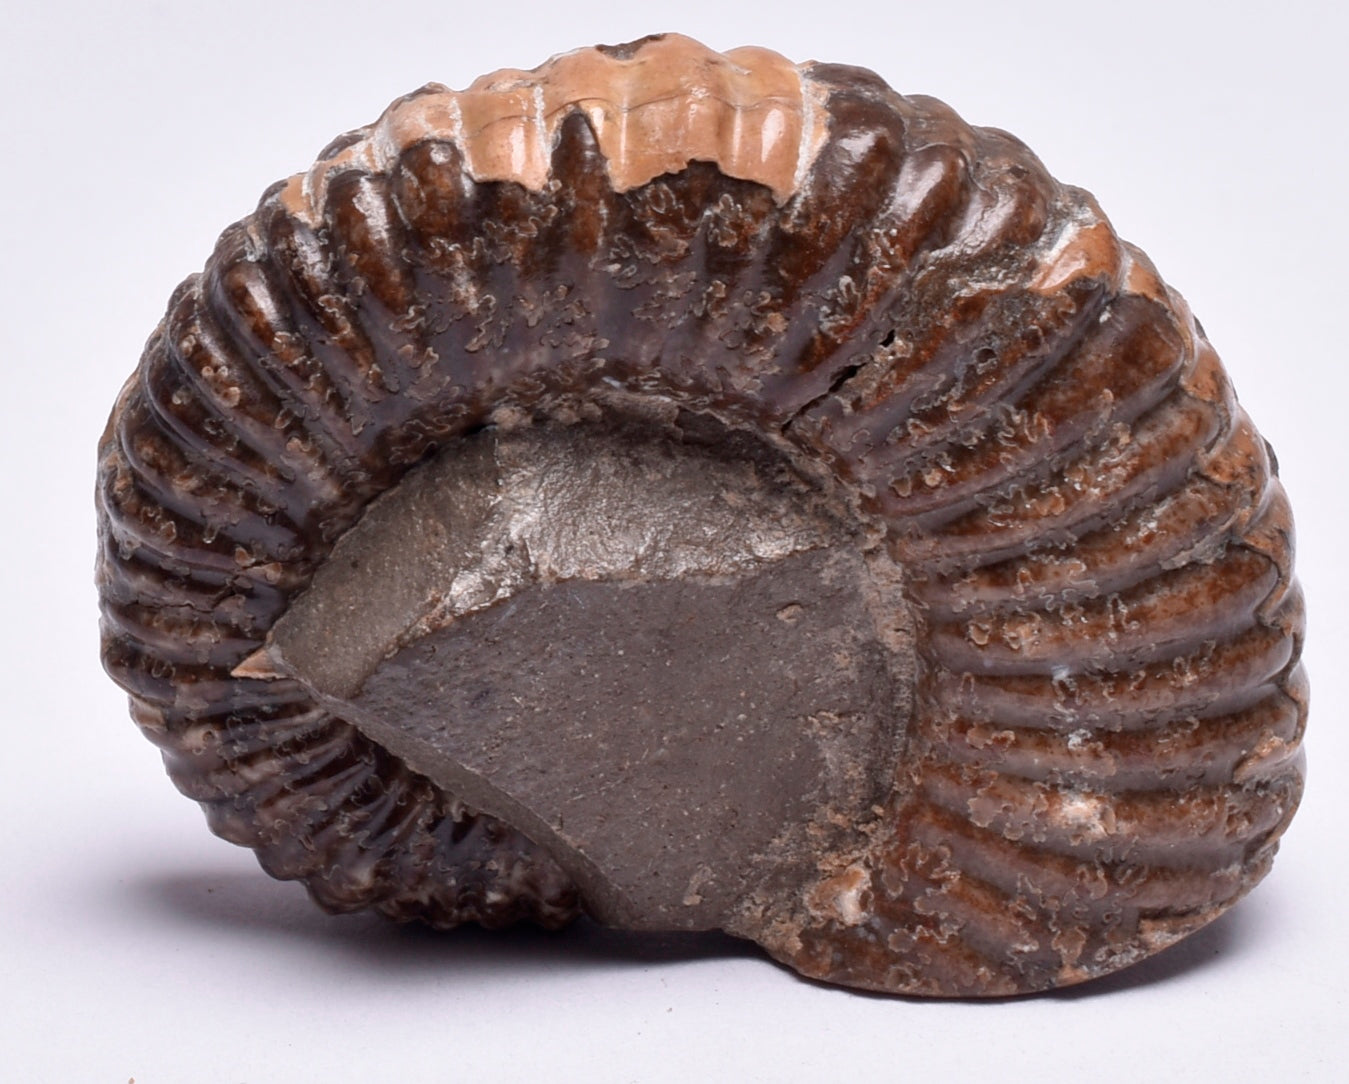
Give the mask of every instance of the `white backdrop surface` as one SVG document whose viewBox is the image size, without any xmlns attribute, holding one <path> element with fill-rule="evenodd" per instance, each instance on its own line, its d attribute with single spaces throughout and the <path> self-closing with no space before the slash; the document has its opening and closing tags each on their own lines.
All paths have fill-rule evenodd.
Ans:
<svg viewBox="0 0 1349 1084">
<path fill-rule="evenodd" d="M 883 3 L 645 3 L 233 3 L 32 4 L 8 13 L 0 58 L 4 259 L 0 261 L 0 356 L 14 383 L 0 401 L 5 748 L 0 786 L 0 1076 L 22 1081 L 589 1080 L 1346 1080 L 1349 1073 L 1349 941 L 1345 929 L 1348 746 L 1341 707 L 1349 691 L 1343 449 L 1349 382 L 1343 327 L 1349 89 L 1342 52 L 1349 22 L 1338 5 L 1291 1 L 1260 11 L 1211 4 Z M 248 854 L 210 836 L 196 807 L 176 794 L 98 663 L 92 494 L 95 444 L 115 395 L 177 281 L 202 264 L 221 228 L 250 211 L 266 184 L 305 167 L 331 136 L 374 118 L 389 100 L 431 79 L 458 87 L 499 66 L 529 67 L 566 48 L 628 39 L 676 29 L 719 49 L 759 43 L 791 56 L 872 67 L 899 90 L 940 96 L 972 122 L 1011 129 L 1062 179 L 1091 189 L 1123 235 L 1143 247 L 1201 317 L 1256 422 L 1276 448 L 1299 525 L 1299 569 L 1311 609 L 1306 658 L 1313 682 L 1308 794 L 1268 880 L 1219 923 L 1136 969 L 1063 994 L 987 1003 L 928 1002 L 860 995 L 807 983 L 729 937 L 642 937 L 579 926 L 559 935 L 401 929 L 369 916 L 326 918 L 296 885 L 269 881 Z"/>
</svg>

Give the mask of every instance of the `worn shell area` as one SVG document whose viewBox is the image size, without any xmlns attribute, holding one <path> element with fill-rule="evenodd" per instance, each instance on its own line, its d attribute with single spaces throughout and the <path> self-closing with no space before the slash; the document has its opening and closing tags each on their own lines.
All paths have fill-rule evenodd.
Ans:
<svg viewBox="0 0 1349 1084">
<path fill-rule="evenodd" d="M 510 827 L 466 807 L 312 701 L 301 685 L 234 674 L 364 507 L 428 452 L 511 411 L 560 413 L 610 389 L 662 397 L 764 435 L 825 468 L 861 515 L 882 528 L 921 629 L 918 700 L 891 794 L 854 854 L 821 856 L 817 880 L 783 897 L 747 900 L 735 928 L 809 976 L 885 991 L 950 995 L 1015 993 L 1079 981 L 1131 963 L 1210 921 L 1263 877 L 1299 797 L 1306 687 L 1299 667 L 1303 604 L 1292 574 L 1291 518 L 1267 448 L 1237 403 L 1212 347 L 1142 254 L 1119 240 L 1089 194 L 1056 183 L 1023 145 L 1005 133 L 968 126 L 938 101 L 898 95 L 868 71 L 820 64 L 796 67 L 761 49 L 720 56 L 682 38 L 661 38 L 564 56 L 533 72 L 499 73 L 458 94 L 431 86 L 394 104 L 376 124 L 336 140 L 310 172 L 270 188 L 253 214 L 226 230 L 203 271 L 182 283 L 118 402 L 101 443 L 98 493 L 104 661 L 176 780 L 225 838 L 254 848 L 272 875 L 303 880 L 321 904 L 437 923 L 565 922 L 580 910 L 576 890 L 549 857 Z"/>
</svg>

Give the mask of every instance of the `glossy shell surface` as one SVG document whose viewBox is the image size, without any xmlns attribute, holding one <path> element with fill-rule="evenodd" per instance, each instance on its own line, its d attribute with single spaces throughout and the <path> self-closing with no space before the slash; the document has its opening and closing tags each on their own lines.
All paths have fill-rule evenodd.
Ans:
<svg viewBox="0 0 1349 1084">
<path fill-rule="evenodd" d="M 241 669 L 365 507 L 428 454 L 512 413 L 556 415 L 603 390 L 660 399 L 769 439 L 823 470 L 904 571 L 920 666 L 894 786 L 846 853 L 821 853 L 813 880 L 777 897 L 746 900 L 736 929 L 808 976 L 872 989 L 938 995 L 1001 995 L 1080 981 L 1130 964 L 1209 922 L 1263 877 L 1300 796 L 1306 697 L 1289 510 L 1268 449 L 1239 405 L 1206 335 L 1141 252 L 1119 239 L 1089 193 L 1056 182 L 1024 145 L 1004 132 L 970 126 L 935 99 L 900 96 L 870 72 L 747 49 L 720 55 L 675 36 L 563 55 L 538 69 L 488 75 L 462 93 L 431 85 L 394 103 L 376 123 L 335 140 L 308 172 L 275 185 L 175 293 L 101 440 L 98 491 L 104 661 L 182 791 L 202 804 L 216 833 L 254 849 L 270 874 L 303 880 L 320 905 L 433 923 L 566 923 L 584 903 L 556 862 L 516 829 L 467 806 L 317 703 L 301 684 Z"/>
</svg>

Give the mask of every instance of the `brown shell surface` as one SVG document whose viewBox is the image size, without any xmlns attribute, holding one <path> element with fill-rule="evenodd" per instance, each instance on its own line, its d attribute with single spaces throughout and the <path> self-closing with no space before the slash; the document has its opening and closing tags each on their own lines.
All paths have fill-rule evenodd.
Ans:
<svg viewBox="0 0 1349 1084">
<path fill-rule="evenodd" d="M 1184 305 L 1138 250 L 1120 241 L 1088 193 L 1057 183 L 1024 145 L 1004 132 L 969 126 L 938 100 L 900 96 L 867 70 L 818 63 L 796 67 L 761 49 L 719 55 L 672 36 L 566 55 L 533 72 L 498 73 L 459 95 L 433 85 L 394 103 L 377 124 L 337 139 L 309 173 L 269 188 L 252 215 L 226 229 L 204 269 L 177 288 L 101 438 L 98 495 L 104 661 L 181 790 L 202 804 L 216 833 L 254 849 L 271 875 L 303 880 L 321 906 L 450 924 L 565 923 L 583 906 L 551 858 L 511 827 L 469 808 L 315 703 L 299 683 L 234 675 L 362 510 L 431 450 L 488 424 L 503 404 L 529 412 L 606 386 L 664 398 L 785 442 L 832 473 L 904 568 L 920 632 L 917 700 L 891 797 L 868 831 L 868 849 L 789 899 L 765 904 L 753 934 L 772 954 L 812 977 L 881 990 L 939 995 L 1004 994 L 1075 982 L 1130 964 L 1209 922 L 1263 877 L 1301 794 L 1306 687 L 1299 661 L 1304 609 L 1292 572 L 1291 516 L 1268 449 L 1236 401 L 1216 354 Z"/>
</svg>

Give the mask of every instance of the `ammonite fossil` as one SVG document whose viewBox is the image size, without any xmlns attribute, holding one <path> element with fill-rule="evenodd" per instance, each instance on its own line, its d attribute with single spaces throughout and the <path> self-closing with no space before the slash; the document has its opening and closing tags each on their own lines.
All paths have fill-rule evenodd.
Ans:
<svg viewBox="0 0 1349 1084">
<path fill-rule="evenodd" d="M 809 976 L 880 991 L 996 995 L 1076 982 L 1134 962 L 1211 921 L 1264 876 L 1300 794 L 1306 687 L 1298 661 L 1303 623 L 1285 494 L 1203 331 L 1139 250 L 1119 240 L 1089 193 L 1057 183 L 1015 137 L 966 124 L 938 100 L 900 96 L 871 72 L 742 49 L 722 55 L 669 35 L 566 54 L 532 71 L 498 71 L 459 93 L 431 84 L 330 145 L 308 172 L 275 185 L 174 294 L 102 437 L 98 489 L 104 661 L 180 789 L 203 805 L 216 833 L 254 849 L 269 874 L 303 880 L 319 905 L 435 924 L 565 923 L 582 911 L 629 928 L 730 930 Z"/>
</svg>

